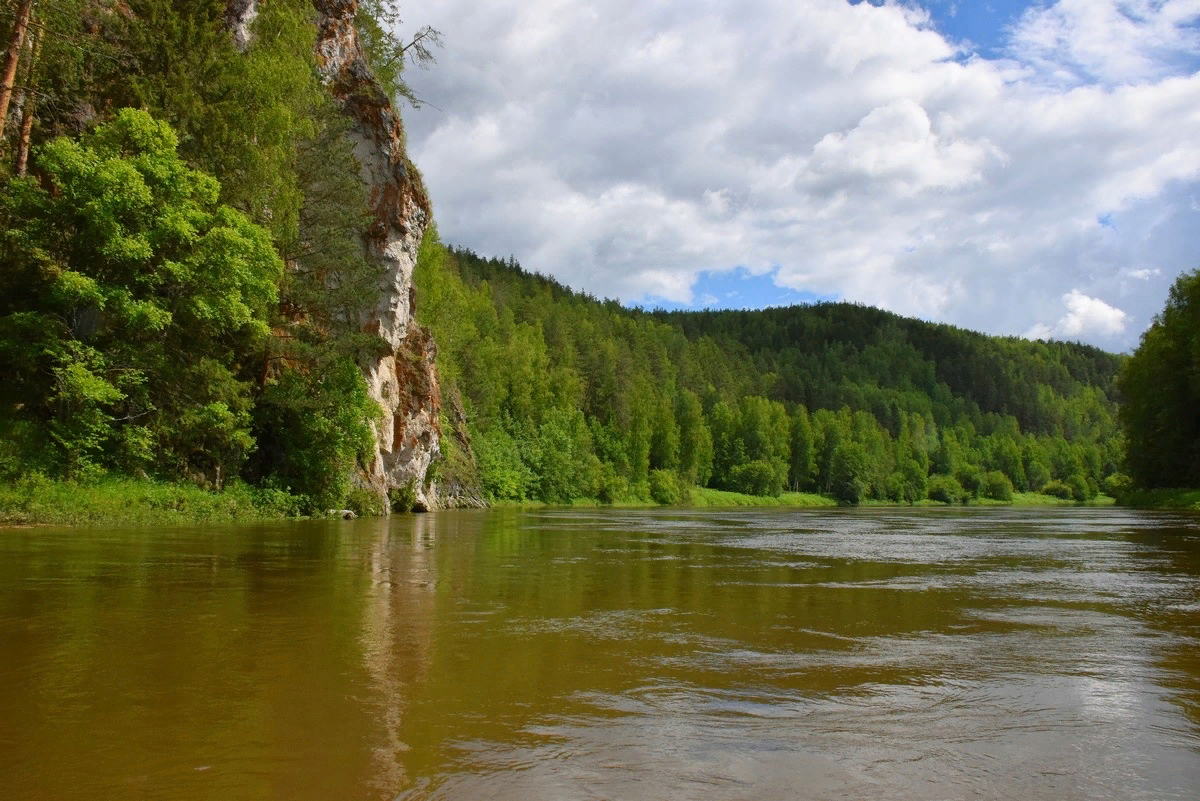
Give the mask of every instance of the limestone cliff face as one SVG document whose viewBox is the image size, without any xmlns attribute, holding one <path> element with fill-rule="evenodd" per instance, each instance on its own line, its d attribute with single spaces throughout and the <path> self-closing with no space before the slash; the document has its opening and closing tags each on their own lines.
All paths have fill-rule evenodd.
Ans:
<svg viewBox="0 0 1200 801">
<path fill-rule="evenodd" d="M 421 239 L 431 217 L 429 200 L 419 175 L 406 156 L 401 119 L 370 71 L 353 24 L 359 0 L 312 0 L 318 14 L 317 61 L 323 78 L 345 113 L 353 122 L 349 133 L 362 178 L 368 188 L 373 221 L 363 235 L 368 259 L 381 269 L 379 300 L 359 322 L 365 332 L 376 334 L 383 340 L 378 354 L 361 362 L 371 396 L 384 410 L 383 418 L 374 425 L 376 444 L 374 456 L 361 482 L 384 497 L 390 488 L 413 488 L 417 510 L 433 509 L 436 492 L 426 488 L 426 474 L 432 462 L 440 456 L 440 393 L 435 365 L 436 347 L 428 331 L 414 322 L 412 276 Z M 226 22 L 237 48 L 251 47 L 251 25 L 258 14 L 258 0 L 228 0 Z"/>
<path fill-rule="evenodd" d="M 431 217 L 428 197 L 420 177 L 405 154 L 402 124 L 389 99 L 371 74 L 353 25 L 358 0 L 313 0 L 318 14 L 317 62 L 325 80 L 353 124 L 349 133 L 362 177 L 369 190 L 373 221 L 364 236 L 369 259 L 382 269 L 379 302 L 360 322 L 364 331 L 378 335 L 386 344 L 379 355 L 361 363 L 371 395 L 384 410 L 384 417 L 376 426 L 376 451 L 363 482 L 382 495 L 392 488 L 412 487 L 418 509 L 433 509 L 435 500 L 424 485 L 430 464 L 440 455 L 439 390 L 435 364 L 436 349 L 429 332 L 414 321 L 412 276 L 421 239 Z"/>
</svg>

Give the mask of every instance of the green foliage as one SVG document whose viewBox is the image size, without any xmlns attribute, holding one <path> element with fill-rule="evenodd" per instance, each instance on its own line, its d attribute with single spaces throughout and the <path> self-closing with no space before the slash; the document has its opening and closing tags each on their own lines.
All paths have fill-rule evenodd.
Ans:
<svg viewBox="0 0 1200 801">
<path fill-rule="evenodd" d="M 813 485 L 815 468 L 814 435 L 807 409 L 802 404 L 796 408 L 792 420 L 789 475 L 790 486 L 795 489 L 807 489 Z"/>
<path fill-rule="evenodd" d="M 264 489 L 288 487 L 313 510 L 350 503 L 350 476 L 369 448 L 369 422 L 377 414 L 354 363 L 379 349 L 378 338 L 360 333 L 363 313 L 377 301 L 379 270 L 367 263 L 361 232 L 369 223 L 368 199 L 347 134 L 349 123 L 322 82 L 314 55 L 317 13 L 309 0 L 260 3 L 248 48 L 235 48 L 224 0 L 136 0 L 110 14 L 88 0 L 59 0 L 38 7 L 46 33 L 36 79 L 39 89 L 34 179 L 0 185 L 0 368 L 19 378 L 0 390 L 0 473 L 13 476 L 37 468 L 68 477 L 104 469 L 178 477 L 217 487 L 241 473 Z M 386 53 L 391 41 L 409 61 L 426 62 L 437 33 L 423 29 L 415 45 L 388 38 L 392 3 L 360 3 L 359 18 L 370 57 Z M 399 65 L 382 65 L 385 80 L 398 79 Z"/>
<path fill-rule="evenodd" d="M 1144 508 L 1182 509 L 1200 510 L 1200 490 L 1190 489 L 1173 489 L 1167 488 L 1151 490 L 1133 490 L 1121 498 L 1121 502 L 1125 505 Z"/>
<path fill-rule="evenodd" d="M 397 513 L 405 513 L 412 512 L 416 506 L 417 500 L 416 483 L 413 481 L 404 486 L 391 488 L 388 492 L 388 499 L 391 511 Z"/>
<path fill-rule="evenodd" d="M 1097 494 L 1089 484 L 1083 473 L 1073 473 L 1065 482 L 1070 489 L 1071 496 L 1075 501 L 1084 502 L 1089 500 Z"/>
<path fill-rule="evenodd" d="M 1116 468 L 1111 380 L 1119 360 L 1086 347 L 992 339 L 842 304 L 740 313 L 670 314 L 626 309 L 570 291 L 553 280 L 523 272 L 512 260 L 482 259 L 467 251 L 442 248 L 433 232 L 423 241 L 417 269 L 418 316 L 437 339 L 444 392 L 461 394 L 478 454 L 479 476 L 493 498 L 513 501 L 591 495 L 613 503 L 651 495 L 650 473 L 670 469 L 685 482 L 730 491 L 778 494 L 788 487 L 835 493 L 856 501 L 891 498 L 915 504 L 926 497 L 930 470 L 961 476 L 968 493 L 956 481 L 955 502 L 978 491 L 987 472 L 1002 472 L 1015 485 L 1049 476 L 1049 462 L 1071 473 L 1081 469 L 1095 483 Z M 987 412 L 977 399 L 954 394 L 950 385 L 968 387 L 956 374 L 939 378 L 939 365 L 946 360 L 976 375 L 960 358 L 957 347 L 987 356 L 993 366 L 1008 359 L 1003 388 L 993 381 Z M 579 410 L 590 436 L 550 436 L 543 424 Z M 1031 432 L 1000 409 L 1022 404 L 1031 421 Z M 583 465 L 587 480 L 571 478 L 576 463 Z M 552 488 L 563 480 L 575 487 L 570 493 Z M 553 458 L 570 452 L 552 471 Z"/>
<path fill-rule="evenodd" d="M 382 497 L 374 491 L 358 486 L 352 486 L 347 493 L 345 499 L 345 507 L 359 516 L 381 516 L 387 514 L 388 509 Z"/>
<path fill-rule="evenodd" d="M 680 432 L 679 472 L 689 483 L 701 486 L 706 485 L 712 475 L 713 455 L 713 442 L 711 432 L 705 420 L 702 405 L 696 394 L 685 388 L 680 391 L 677 406 L 676 417 Z"/>
<path fill-rule="evenodd" d="M 840 504 L 859 504 L 866 497 L 869 460 L 865 447 L 858 442 L 845 442 L 838 445 L 833 454 L 831 468 L 830 493 Z"/>
<path fill-rule="evenodd" d="M 433 48 L 442 47 L 441 32 L 427 25 L 420 27 L 406 43 L 397 33 L 403 21 L 399 13 L 399 3 L 394 0 L 360 0 L 355 24 L 359 34 L 359 39 L 374 74 L 390 99 L 403 98 L 418 108 L 423 103 L 401 77 L 406 62 L 426 69 L 434 60 Z"/>
<path fill-rule="evenodd" d="M 783 492 L 786 478 L 785 470 L 780 463 L 758 459 L 736 465 L 730 470 L 728 487 L 731 491 L 746 494 L 764 496 L 778 496 Z"/>
<path fill-rule="evenodd" d="M 1006 502 L 1012 502 L 1014 491 L 1011 479 L 1004 473 L 1000 471 L 990 471 L 983 476 L 980 487 L 980 495 L 985 498 Z"/>
<path fill-rule="evenodd" d="M 0 367 L 11 378 L 0 390 L 2 412 L 40 426 L 54 446 L 53 467 L 69 477 L 91 462 L 127 470 L 154 468 L 179 477 L 199 473 L 218 483 L 238 469 L 249 447 L 249 386 L 235 377 L 240 357 L 264 339 L 282 267 L 265 231 L 217 200 L 220 185 L 211 177 L 187 167 L 176 153 L 176 137 L 169 127 L 143 112 L 126 109 L 79 142 L 60 137 L 42 148 L 36 162 L 52 192 L 31 179 L 13 180 L 0 200 L 4 244 L 0 266 Z"/>
<path fill-rule="evenodd" d="M 651 471 L 649 476 L 650 496 L 657 503 L 663 505 L 674 505 L 679 503 L 681 496 L 676 476 L 672 471 L 657 469 Z"/>
<path fill-rule="evenodd" d="M 69 481 L 53 480 L 38 472 L 29 472 L 17 480 L 0 484 L 0 524 L 56 524 L 73 525 L 120 524 L 165 525 L 205 522 L 239 522 L 297 517 L 301 512 L 302 501 L 284 492 L 256 489 L 237 481 L 230 482 L 221 492 L 206 491 L 190 484 L 123 478 L 100 474 L 87 481 Z"/>
<path fill-rule="evenodd" d="M 1163 488 L 1183 486 L 1200 486 L 1200 375 L 1200 269 L 1180 276 L 1171 288 L 1165 307 L 1142 336 L 1139 346 L 1122 371 L 1119 382 L 1125 401 L 1120 412 L 1125 431 L 1129 474 L 1139 488 Z"/>
<path fill-rule="evenodd" d="M 1133 483 L 1131 478 L 1123 473 L 1117 472 L 1106 477 L 1102 484 L 1104 493 L 1112 497 L 1120 499 L 1129 493 L 1133 488 Z"/>
<path fill-rule="evenodd" d="M 928 499 L 952 505 L 965 502 L 969 495 L 953 476 L 937 474 L 929 477 L 928 488 Z"/>
<path fill-rule="evenodd" d="M 367 463 L 373 444 L 373 435 L 366 422 L 378 416 L 379 408 L 369 397 L 358 366 L 346 358 L 319 365 L 320 369 L 309 371 L 290 369 L 266 381 L 254 412 L 258 442 L 253 465 L 255 476 L 311 499 L 310 514 L 345 506 L 351 488 L 350 479 L 356 465 Z"/>
<path fill-rule="evenodd" d="M 535 481 L 535 476 L 525 463 L 518 443 L 502 425 L 476 436 L 473 442 L 483 490 L 491 500 L 505 500 L 522 501 L 529 497 L 529 492 Z"/>
<path fill-rule="evenodd" d="M 838 503 L 827 496 L 811 493 L 786 492 L 777 497 L 748 495 L 709 488 L 691 488 L 687 502 L 692 506 L 699 507 L 775 507 L 820 508 L 834 507 Z"/>
<path fill-rule="evenodd" d="M 911 504 L 926 498 L 928 489 L 928 476 L 924 467 L 914 458 L 902 458 L 898 464 L 898 469 L 893 475 L 893 492 L 890 496 L 893 500 L 905 502 Z"/>
<path fill-rule="evenodd" d="M 1057 480 L 1052 480 L 1039 489 L 1041 494 L 1068 500 L 1076 498 L 1076 491 L 1071 485 L 1065 482 Z"/>
</svg>

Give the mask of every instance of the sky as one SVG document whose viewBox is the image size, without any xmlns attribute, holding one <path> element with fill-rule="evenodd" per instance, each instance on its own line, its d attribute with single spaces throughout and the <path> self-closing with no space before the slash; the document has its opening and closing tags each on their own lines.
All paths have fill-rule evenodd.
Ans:
<svg viewBox="0 0 1200 801">
<path fill-rule="evenodd" d="M 442 240 L 488 255 L 514 256 L 526 267 L 598 296 L 653 308 L 760 307 L 830 299 L 852 301 L 995 334 L 1085 341 L 1117 352 L 1134 348 L 1178 275 L 1200 265 L 1200 0 L 922 0 L 918 2 L 823 0 L 427 0 L 406 6 L 408 30 L 427 23 L 442 31 L 445 44 L 431 70 L 410 69 L 406 78 L 427 105 L 405 111 L 410 154 L 426 178 Z"/>
</svg>

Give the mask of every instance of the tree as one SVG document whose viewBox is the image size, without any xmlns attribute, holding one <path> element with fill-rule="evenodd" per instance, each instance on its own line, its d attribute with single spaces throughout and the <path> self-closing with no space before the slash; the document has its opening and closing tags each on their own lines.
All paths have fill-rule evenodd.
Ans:
<svg viewBox="0 0 1200 801">
<path fill-rule="evenodd" d="M 814 452 L 814 436 L 807 409 L 801 404 L 792 417 L 791 440 L 791 457 L 789 469 L 790 484 L 794 490 L 808 489 L 812 484 L 815 465 Z"/>
<path fill-rule="evenodd" d="M 1120 374 L 1119 386 L 1125 400 L 1119 415 L 1126 434 L 1128 467 L 1134 483 L 1145 488 L 1200 486 L 1200 391 L 1200 269 L 1180 276 L 1170 290 L 1165 308 L 1142 335 L 1139 346 Z"/>
<path fill-rule="evenodd" d="M 14 83 L 23 43 L 28 28 L 34 0 L 19 0 L 15 21 L 11 31 L 4 61 L 0 69 L 0 136 L 5 126 L 8 110 L 14 87 Z"/>
<path fill-rule="evenodd" d="M 252 442 L 249 433 L 250 384 L 238 378 L 239 369 L 261 348 L 283 267 L 265 230 L 217 200 L 221 187 L 213 177 L 189 168 L 176 153 L 177 139 L 171 128 L 142 111 L 125 109 L 80 142 L 60 137 L 43 147 L 36 161 L 51 191 L 32 178 L 14 179 L 0 199 L 0 372 L 9 377 L 0 388 L 0 415 L 25 418 L 47 433 L 54 452 L 43 455 L 68 476 L 92 460 L 131 471 L 152 467 L 175 476 L 202 475 L 218 484 L 240 465 Z"/>
<path fill-rule="evenodd" d="M 834 451 L 831 463 L 831 477 L 830 492 L 839 503 L 854 505 L 859 503 L 865 496 L 868 488 L 869 464 L 868 454 L 864 446 L 855 442 L 842 442 Z"/>
<path fill-rule="evenodd" d="M 676 416 L 680 429 L 680 441 L 679 472 L 684 479 L 699 486 L 705 486 L 712 472 L 713 458 L 713 441 L 711 433 L 704 419 L 703 409 L 698 397 L 689 390 L 685 389 L 678 395 Z"/>
</svg>

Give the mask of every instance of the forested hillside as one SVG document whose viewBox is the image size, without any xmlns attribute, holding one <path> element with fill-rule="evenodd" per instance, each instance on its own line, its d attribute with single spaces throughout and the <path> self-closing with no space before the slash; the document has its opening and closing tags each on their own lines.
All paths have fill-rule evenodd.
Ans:
<svg viewBox="0 0 1200 801">
<path fill-rule="evenodd" d="M 671 500 L 694 485 L 773 496 L 787 489 L 826 493 L 851 504 L 866 499 L 959 501 L 981 496 L 1005 499 L 1016 491 L 1042 491 L 1082 500 L 1095 496 L 1107 482 L 1121 486 L 1122 439 L 1116 421 L 1115 378 L 1123 359 L 1085 345 L 990 337 L 851 304 L 834 303 L 750 311 L 674 312 L 631 310 L 572 291 L 554 281 L 524 272 L 513 260 L 488 259 L 426 239 L 417 273 L 419 315 L 435 332 L 447 409 L 460 405 L 469 423 L 479 481 L 492 499 L 566 501 L 576 497 Z M 446 469 L 470 470 L 461 453 Z"/>
<path fill-rule="evenodd" d="M 279 0 L 258 4 L 220 0 L 5 0 L 0 6 L 6 82 L 0 104 L 0 396 L 0 480 L 34 474 L 72 480 L 115 474 L 191 482 L 215 489 L 240 478 L 289 500 L 292 510 L 308 512 L 339 507 L 382 508 L 351 485 L 372 458 L 372 424 L 381 417 L 359 370 L 389 345 L 361 324 L 381 293 L 381 268 L 368 260 L 363 231 L 390 221 L 373 210 L 348 133 L 355 108 L 368 107 L 375 119 L 391 113 L 390 99 L 408 94 L 399 74 L 406 61 L 427 57 L 435 32 L 408 43 L 395 38 L 396 6 L 388 0 L 323 5 L 309 0 Z M 356 84 L 331 86 L 328 63 L 317 59 L 318 27 L 357 9 Z M 413 185 L 415 172 L 405 160 L 396 172 Z M 337 92 L 355 91 L 354 107 Z"/>
</svg>

